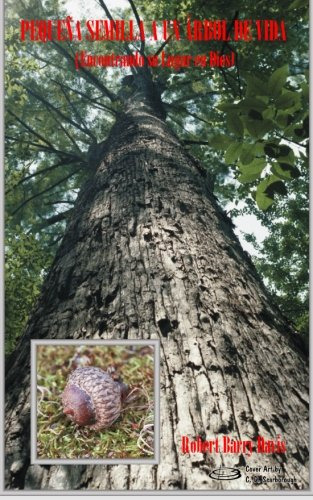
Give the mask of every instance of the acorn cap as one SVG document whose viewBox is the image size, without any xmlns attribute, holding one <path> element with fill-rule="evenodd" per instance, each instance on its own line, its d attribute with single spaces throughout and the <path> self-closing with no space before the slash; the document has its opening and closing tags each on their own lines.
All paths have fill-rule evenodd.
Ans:
<svg viewBox="0 0 313 500">
<path fill-rule="evenodd" d="M 86 367 L 77 369 L 71 373 L 66 386 L 62 395 L 63 411 L 76 423 L 83 426 L 87 425 L 92 429 L 97 430 L 111 426 L 115 420 L 119 417 L 122 407 L 122 399 L 123 385 L 119 382 L 114 381 L 108 373 L 97 367 Z"/>
</svg>

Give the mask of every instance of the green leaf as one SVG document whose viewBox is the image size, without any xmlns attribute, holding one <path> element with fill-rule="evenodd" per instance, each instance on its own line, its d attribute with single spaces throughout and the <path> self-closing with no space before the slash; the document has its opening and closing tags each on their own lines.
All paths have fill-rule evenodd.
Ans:
<svg viewBox="0 0 313 500">
<path fill-rule="evenodd" d="M 241 143 L 233 142 L 228 148 L 225 155 L 225 161 L 227 164 L 231 164 L 235 162 L 238 158 L 242 149 L 242 145 Z"/>
<path fill-rule="evenodd" d="M 253 109 L 251 110 L 250 110 L 248 114 L 249 118 L 250 118 L 254 120 L 263 120 L 263 116 L 262 115 L 259 111 Z"/>
<path fill-rule="evenodd" d="M 244 112 L 248 112 L 250 110 L 264 111 L 266 108 L 266 104 L 261 100 L 256 98 L 248 97 L 238 103 L 237 108 Z"/>
<path fill-rule="evenodd" d="M 268 96 L 268 91 L 267 82 L 265 82 L 258 78 L 254 76 L 248 75 L 244 75 L 245 78 L 247 82 L 247 89 L 246 94 L 248 97 L 261 96 Z"/>
<path fill-rule="evenodd" d="M 308 4 L 307 0 L 295 0 L 289 5 L 288 10 L 291 10 L 301 8 L 308 8 Z"/>
<path fill-rule="evenodd" d="M 296 159 L 293 150 L 289 148 L 289 151 L 286 155 L 287 149 L 283 149 L 284 147 L 285 146 L 281 147 L 280 154 L 277 159 L 278 162 L 281 162 L 286 163 L 292 165 L 294 165 Z M 288 148 L 288 147 L 289 146 L 285 147 Z"/>
<path fill-rule="evenodd" d="M 247 174 L 242 174 L 237 177 L 237 179 L 240 183 L 244 184 L 253 182 L 254 181 L 259 178 L 259 173 L 245 173 Z"/>
<path fill-rule="evenodd" d="M 254 158 L 254 145 L 244 145 L 242 149 L 242 151 L 240 155 L 240 162 L 244 165 L 246 165 L 252 162 Z"/>
<path fill-rule="evenodd" d="M 272 121 L 267 119 L 265 120 L 259 120 L 261 119 L 254 120 L 247 118 L 244 121 L 245 126 L 250 135 L 253 137 L 260 139 L 268 132 L 273 128 L 273 123 Z"/>
<path fill-rule="evenodd" d="M 277 115 L 276 116 L 276 122 L 279 126 L 280 127 L 286 129 L 294 120 L 293 114 L 292 116 L 289 111 L 285 112 L 286 111 L 278 111 Z"/>
<path fill-rule="evenodd" d="M 238 104 L 231 103 L 227 103 L 226 102 L 219 104 L 217 107 L 219 110 L 224 112 L 237 110 L 238 108 Z"/>
<path fill-rule="evenodd" d="M 261 113 L 264 119 L 267 119 L 272 120 L 274 118 L 275 114 L 275 110 L 273 107 L 269 107 Z"/>
<path fill-rule="evenodd" d="M 275 104 L 278 109 L 287 109 L 293 107 L 295 104 L 299 102 L 300 97 L 298 93 L 290 91 L 286 91 L 276 99 Z"/>
<path fill-rule="evenodd" d="M 268 209 L 272 204 L 274 200 L 274 193 L 286 190 L 285 186 L 282 182 L 278 177 L 274 175 L 270 175 L 260 182 L 257 188 L 256 193 L 256 202 L 259 208 L 264 211 Z"/>
<path fill-rule="evenodd" d="M 242 183 L 248 183 L 253 181 L 259 178 L 263 170 L 266 165 L 266 162 L 264 158 L 258 158 L 253 161 L 253 162 L 246 166 L 240 166 L 239 168 L 241 172 L 241 175 L 236 179 Z"/>
<path fill-rule="evenodd" d="M 289 73 L 289 67 L 288 65 L 284 65 L 276 70 L 274 72 L 269 79 L 268 86 L 270 94 L 274 97 L 278 97 L 280 94 L 285 83 L 286 83 L 287 77 Z"/>
<path fill-rule="evenodd" d="M 278 177 L 285 180 L 290 180 L 296 178 L 300 176 L 300 171 L 295 167 L 285 163 L 276 163 L 276 162 L 272 165 L 271 169 L 274 174 Z"/>
<path fill-rule="evenodd" d="M 276 143 L 270 142 L 264 146 L 264 151 L 269 157 L 274 158 L 281 158 L 288 163 L 294 164 L 294 158 L 295 160 L 294 154 L 291 148 L 288 146 L 284 144 L 281 145 Z"/>
<path fill-rule="evenodd" d="M 262 171 L 262 169 L 266 166 L 266 162 L 265 158 L 256 158 L 248 165 L 244 165 L 240 164 L 239 167 L 240 171 L 244 172 L 248 170 L 250 171 L 254 170 L 255 171 Z"/>
<path fill-rule="evenodd" d="M 295 136 L 299 139 L 306 139 L 308 135 L 307 131 L 304 127 L 300 127 L 298 126 L 294 128 L 294 132 Z"/>
<path fill-rule="evenodd" d="M 227 116 L 226 121 L 228 129 L 236 135 L 242 137 L 244 132 L 244 128 L 241 120 L 238 114 L 232 113 L 228 113 Z"/>
<path fill-rule="evenodd" d="M 277 193 L 285 196 L 286 194 L 287 196 L 287 190 L 284 183 L 280 180 L 278 181 L 273 181 L 266 189 L 266 194 L 273 197 L 275 193 Z"/>
<path fill-rule="evenodd" d="M 264 143 L 262 142 L 255 142 L 253 146 L 254 154 L 257 155 L 264 155 Z"/>
<path fill-rule="evenodd" d="M 210 143 L 213 148 L 221 150 L 226 150 L 232 140 L 231 138 L 223 134 L 218 134 L 210 139 Z"/>
<path fill-rule="evenodd" d="M 292 150 L 289 146 L 285 145 L 280 145 L 279 148 L 280 156 L 288 156 L 292 151 Z"/>
<path fill-rule="evenodd" d="M 255 194 L 255 200 L 258 206 L 261 210 L 266 211 L 273 203 L 274 199 L 263 192 L 258 193 L 258 190 Z"/>
</svg>

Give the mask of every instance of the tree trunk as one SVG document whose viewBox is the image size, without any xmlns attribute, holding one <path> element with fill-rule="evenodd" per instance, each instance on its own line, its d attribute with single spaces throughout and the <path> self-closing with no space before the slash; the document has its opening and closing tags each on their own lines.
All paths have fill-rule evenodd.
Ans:
<svg viewBox="0 0 313 500">
<path fill-rule="evenodd" d="M 7 459 L 6 478 L 7 488 L 28 489 L 152 490 L 277 489 L 308 489 L 308 370 L 306 357 L 296 343 L 296 338 L 276 308 L 272 306 L 248 256 L 241 248 L 228 219 L 216 203 L 202 168 L 183 148 L 179 141 L 168 128 L 160 112 L 159 104 L 137 92 L 131 99 L 103 146 L 102 161 L 79 195 L 65 235 L 43 288 L 40 300 L 7 370 L 7 398 L 6 429 Z M 159 465 L 69 466 L 48 466 L 30 465 L 29 450 L 30 422 L 30 342 L 32 338 L 45 339 L 159 339 L 161 359 L 161 456 Z M 193 440 L 198 436 L 204 439 L 227 436 L 253 440 L 259 435 L 274 441 L 279 434 L 287 443 L 287 454 L 254 454 L 248 459 L 245 455 L 204 453 L 184 454 L 180 451 L 183 434 Z M 245 473 L 235 481 L 215 481 L 208 473 L 221 465 L 244 468 L 246 463 L 252 466 L 279 465 L 285 478 L 296 477 L 297 484 L 284 483 L 255 485 L 246 483 Z"/>
</svg>

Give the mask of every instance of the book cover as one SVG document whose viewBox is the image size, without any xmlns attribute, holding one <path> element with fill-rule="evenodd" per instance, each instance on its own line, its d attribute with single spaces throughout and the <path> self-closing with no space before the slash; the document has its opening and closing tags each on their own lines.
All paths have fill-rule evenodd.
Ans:
<svg viewBox="0 0 313 500">
<path fill-rule="evenodd" d="M 88 493 L 200 494 L 218 491 L 250 493 L 310 491 L 309 443 L 308 222 L 308 2 L 302 0 L 265 2 L 231 1 L 227 2 L 119 0 L 83 2 L 48 0 L 27 0 L 5 4 L 5 271 L 5 449 L 4 492 L 25 494 Z"/>
</svg>

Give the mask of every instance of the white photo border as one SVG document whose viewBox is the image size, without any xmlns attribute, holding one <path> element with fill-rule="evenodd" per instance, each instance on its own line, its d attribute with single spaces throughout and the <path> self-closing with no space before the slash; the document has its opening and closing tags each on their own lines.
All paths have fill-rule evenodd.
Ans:
<svg viewBox="0 0 313 500">
<path fill-rule="evenodd" d="M 31 342 L 31 434 L 30 443 L 31 447 L 30 464 L 47 465 L 123 465 L 127 464 L 140 465 L 144 465 L 159 464 L 160 460 L 160 343 L 158 339 L 138 340 L 133 339 L 123 340 L 118 339 L 102 340 L 70 340 L 72 339 L 60 340 L 50 339 L 46 340 L 32 339 Z M 102 459 L 39 459 L 37 456 L 37 348 L 40 346 L 50 346 L 99 346 L 103 347 L 110 346 L 128 346 L 132 345 L 141 346 L 153 346 L 154 352 L 154 457 L 152 458 Z"/>
</svg>

